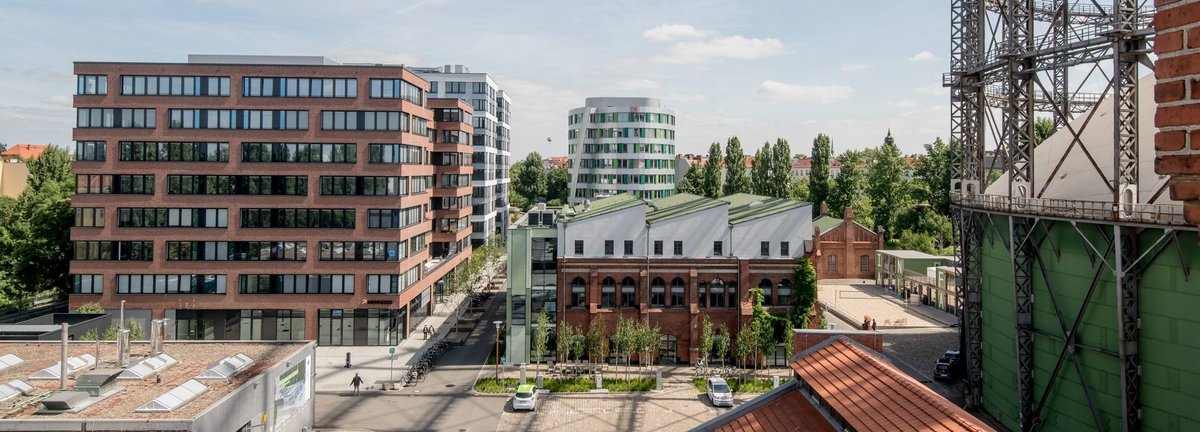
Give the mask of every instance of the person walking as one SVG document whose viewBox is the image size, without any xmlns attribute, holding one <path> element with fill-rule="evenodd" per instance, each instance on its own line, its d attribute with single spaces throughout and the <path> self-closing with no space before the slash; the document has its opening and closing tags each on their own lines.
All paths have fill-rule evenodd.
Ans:
<svg viewBox="0 0 1200 432">
<path fill-rule="evenodd" d="M 351 385 L 354 389 L 353 391 L 353 395 L 360 395 L 360 386 L 365 381 L 356 373 L 352 380 Z"/>
<path fill-rule="evenodd" d="M 876 321 L 875 319 L 871 319 L 871 324 L 870 326 L 872 331 L 876 331 L 877 330 L 876 325 Z"/>
</svg>

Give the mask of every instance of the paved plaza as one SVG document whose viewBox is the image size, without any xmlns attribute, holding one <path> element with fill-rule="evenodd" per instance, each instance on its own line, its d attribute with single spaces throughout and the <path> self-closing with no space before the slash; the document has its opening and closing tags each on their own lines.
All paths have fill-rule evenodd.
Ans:
<svg viewBox="0 0 1200 432">
<path fill-rule="evenodd" d="M 821 280 L 818 285 L 818 301 L 830 312 L 836 315 L 844 321 L 858 325 L 866 315 L 876 320 L 877 329 L 949 327 L 957 323 L 956 317 L 939 309 L 914 302 L 906 302 L 898 297 L 895 293 L 868 281 L 860 279 Z"/>
</svg>

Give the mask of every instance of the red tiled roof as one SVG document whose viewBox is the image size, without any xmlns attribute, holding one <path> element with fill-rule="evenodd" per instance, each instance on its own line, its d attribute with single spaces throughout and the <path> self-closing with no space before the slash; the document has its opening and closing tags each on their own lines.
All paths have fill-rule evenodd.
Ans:
<svg viewBox="0 0 1200 432">
<path fill-rule="evenodd" d="M 856 430 L 917 431 L 994 431 L 992 429 L 960 408 L 849 340 L 839 337 L 790 363 L 791 368 L 824 400 L 830 410 L 840 415 L 851 428 Z"/>
<path fill-rule="evenodd" d="M 0 151 L 0 156 L 17 157 L 26 160 L 38 157 L 46 150 L 49 148 L 49 145 L 29 144 L 16 144 L 1 152 Z"/>
<path fill-rule="evenodd" d="M 568 158 L 565 156 L 553 156 L 545 159 L 545 163 L 548 168 L 563 168 L 567 167 L 568 163 Z"/>
<path fill-rule="evenodd" d="M 793 386 L 789 386 L 790 390 L 782 396 L 748 412 L 713 430 L 717 432 L 760 432 L 783 431 L 810 431 L 819 432 L 824 431 L 835 432 L 836 430 L 808 400 Z"/>
</svg>

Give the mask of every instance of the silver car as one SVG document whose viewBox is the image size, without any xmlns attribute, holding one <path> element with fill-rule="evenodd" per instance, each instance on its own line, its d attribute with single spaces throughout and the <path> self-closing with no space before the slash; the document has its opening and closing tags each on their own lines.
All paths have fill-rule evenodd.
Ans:
<svg viewBox="0 0 1200 432">
<path fill-rule="evenodd" d="M 717 377 L 708 378 L 707 385 L 707 395 L 714 406 L 724 406 L 733 407 L 733 397 L 731 389 L 723 378 Z"/>
<path fill-rule="evenodd" d="M 531 384 L 526 384 L 518 387 L 517 391 L 512 400 L 512 406 L 514 411 L 519 410 L 528 410 L 532 411 L 536 409 L 536 404 L 538 396 L 537 388 Z"/>
</svg>

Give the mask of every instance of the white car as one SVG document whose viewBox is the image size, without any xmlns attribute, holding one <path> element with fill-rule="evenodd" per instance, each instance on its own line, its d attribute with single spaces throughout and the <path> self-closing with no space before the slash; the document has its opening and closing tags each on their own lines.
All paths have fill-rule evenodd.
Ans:
<svg viewBox="0 0 1200 432">
<path fill-rule="evenodd" d="M 512 401 L 512 406 L 514 411 L 519 410 L 535 410 L 536 403 L 538 396 L 537 388 L 533 384 L 520 385 Z"/>
<path fill-rule="evenodd" d="M 731 389 L 723 378 L 717 377 L 708 378 L 707 385 L 707 395 L 714 406 L 724 406 L 733 407 L 733 397 Z"/>
</svg>

